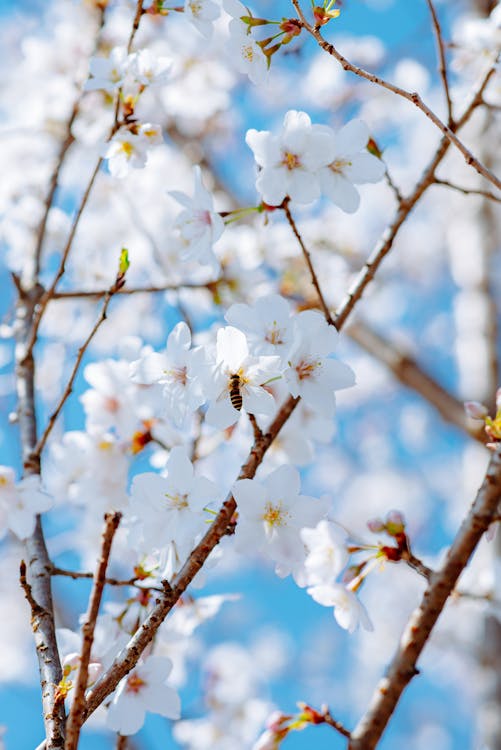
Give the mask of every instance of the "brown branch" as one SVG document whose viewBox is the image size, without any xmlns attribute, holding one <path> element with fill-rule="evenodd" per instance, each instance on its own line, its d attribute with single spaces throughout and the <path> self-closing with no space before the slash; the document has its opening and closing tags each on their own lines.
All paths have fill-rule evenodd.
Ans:
<svg viewBox="0 0 501 750">
<path fill-rule="evenodd" d="M 451 182 L 437 178 L 435 178 L 434 184 L 444 186 L 467 195 L 474 195 L 481 196 L 490 200 L 497 202 L 501 202 L 501 197 L 497 196 L 493 193 L 489 191 L 479 190 L 481 189 L 465 188 L 457 185 Z"/>
<path fill-rule="evenodd" d="M 226 533 L 236 509 L 236 503 L 232 495 L 229 495 L 204 537 L 191 553 L 172 585 L 167 587 L 164 595 L 158 598 L 158 602 L 124 649 L 116 658 L 113 663 L 88 691 L 86 717 L 90 715 L 116 687 L 120 681 L 137 663 L 143 651 L 153 638 L 159 627 L 169 612 L 202 567 L 209 555 Z M 241 469 L 239 478 L 253 478 L 268 449 L 295 408 L 300 399 L 289 397 L 277 414 L 268 431 L 259 442 L 255 443 L 246 462 Z"/>
<path fill-rule="evenodd" d="M 37 627 L 37 619 L 41 616 L 45 615 L 45 611 L 35 600 L 32 593 L 32 586 L 28 583 L 26 574 L 27 570 L 25 561 L 21 559 L 20 566 L 19 582 L 31 609 L 32 615 L 31 623 L 33 631 L 35 632 Z"/>
<path fill-rule="evenodd" d="M 487 443 L 487 437 L 483 428 L 483 422 L 479 427 L 475 426 L 475 421 L 468 418 L 465 411 L 463 402 L 456 398 L 425 371 L 419 365 L 409 354 L 401 351 L 393 344 L 371 328 L 367 322 L 358 321 L 347 328 L 347 334 L 363 349 L 385 365 L 402 384 L 416 392 L 432 405 L 444 420 L 454 425 L 474 439 L 483 444 Z"/>
<path fill-rule="evenodd" d="M 134 287 L 130 288 L 126 287 L 117 290 L 116 294 L 125 295 L 130 295 L 152 293 L 159 293 L 169 291 L 177 291 L 181 289 L 208 289 L 209 284 L 212 285 L 217 284 L 221 279 L 206 283 L 198 283 L 182 282 L 178 284 L 169 284 L 157 286 Z M 54 292 L 51 298 L 52 300 L 69 299 L 74 299 L 97 298 L 105 296 L 110 290 L 79 290 L 71 291 Z"/>
<path fill-rule="evenodd" d="M 392 191 L 398 203 L 401 203 L 403 199 L 403 195 L 391 176 L 388 169 L 386 165 L 385 175 L 385 179 L 388 185 Z"/>
<path fill-rule="evenodd" d="M 286 216 L 288 222 L 299 244 L 310 273 L 312 283 L 317 293 L 319 302 L 327 322 L 330 325 L 334 325 L 334 321 L 331 314 L 320 287 L 319 281 L 312 263 L 311 256 L 304 242 L 292 216 L 289 207 L 289 199 L 285 199 L 282 205 L 282 208 Z"/>
<path fill-rule="evenodd" d="M 329 709 L 327 707 L 322 713 L 325 723 L 333 728 L 344 737 L 349 739 L 351 736 L 351 732 L 340 722 L 333 717 Z"/>
<path fill-rule="evenodd" d="M 74 238 L 80 222 L 81 217 L 86 206 L 101 165 L 103 161 L 101 156 L 97 162 L 86 188 L 74 219 L 64 248 L 62 254 L 59 266 L 54 279 L 41 298 L 34 317 L 27 348 L 29 353 L 32 351 L 37 339 L 39 327 L 46 308 L 53 295 L 58 284 L 65 272 L 67 260 L 73 244 Z"/>
<path fill-rule="evenodd" d="M 449 127 L 453 126 L 454 120 L 453 115 L 452 104 L 449 87 L 448 76 L 445 54 L 445 47 L 440 23 L 434 5 L 433 0 L 426 0 L 432 19 L 433 27 L 436 41 L 437 51 L 439 62 L 439 72 L 442 82 L 446 102 L 448 118 L 447 122 Z"/>
<path fill-rule="evenodd" d="M 118 276 L 114 284 L 108 291 L 100 314 L 93 327 L 81 347 L 79 348 L 76 359 L 65 389 L 56 407 L 50 416 L 46 427 L 36 444 L 32 453 L 32 459 L 39 459 L 49 436 L 60 413 L 63 407 L 73 390 L 73 385 L 82 360 L 87 349 L 98 330 L 107 317 L 107 311 L 111 300 L 114 295 L 119 289 L 123 281 Z"/>
<path fill-rule="evenodd" d="M 71 131 L 74 122 L 79 109 L 80 98 L 79 96 L 73 107 L 69 118 L 66 124 L 66 130 L 64 139 L 60 145 L 54 169 L 50 179 L 49 188 L 44 204 L 44 212 L 36 233 L 36 243 L 34 255 L 35 259 L 35 277 L 38 278 L 41 267 L 41 257 L 47 222 L 54 198 L 58 185 L 60 173 L 68 150 L 74 141 L 74 137 Z"/>
<path fill-rule="evenodd" d="M 64 138 L 60 145 L 59 151 L 55 162 L 55 166 L 49 182 L 49 187 L 46 198 L 44 202 L 44 212 L 36 232 L 35 259 L 35 268 L 34 275 L 37 280 L 39 276 L 41 267 L 41 258 L 47 222 L 48 218 L 58 186 L 60 173 L 64 163 L 67 151 L 75 140 L 72 134 L 72 128 L 76 117 L 78 113 L 83 92 L 81 90 L 79 95 L 72 108 L 70 115 L 66 124 Z M 94 52 L 97 50 L 99 35 L 104 23 L 105 13 L 105 8 L 103 6 L 99 8 L 99 19 L 94 48 Z"/>
<path fill-rule="evenodd" d="M 102 536 L 101 547 L 101 554 L 94 578 L 94 582 L 85 621 L 82 626 L 83 639 L 77 675 L 74 688 L 74 694 L 72 706 L 67 720 L 65 750 L 76 750 L 79 740 L 80 730 L 84 720 L 85 704 L 85 691 L 88 680 L 88 670 L 91 657 L 91 651 L 94 639 L 94 632 L 106 580 L 105 579 L 113 539 L 121 518 L 121 514 L 116 512 L 105 515 L 105 525 Z"/>
<path fill-rule="evenodd" d="M 105 584 L 120 587 L 129 586 L 138 588 L 143 591 L 146 589 L 162 591 L 162 589 L 157 587 L 145 585 L 140 585 L 140 583 L 144 583 L 145 579 L 141 577 L 133 577 L 129 579 L 119 579 L 111 577 L 105 577 Z M 51 575 L 54 576 L 68 577 L 74 580 L 89 580 L 94 579 L 94 574 L 86 571 L 72 571 L 52 565 L 50 571 Z"/>
<path fill-rule="evenodd" d="M 251 413 L 248 413 L 248 417 L 253 429 L 254 441 L 256 444 L 263 439 L 263 433 L 257 422 L 255 415 Z"/>
<path fill-rule="evenodd" d="M 334 320 L 336 327 L 339 331 L 355 305 L 362 295 L 365 289 L 372 280 L 376 271 L 392 247 L 400 228 L 414 207 L 426 191 L 435 181 L 435 171 L 448 151 L 452 142 L 444 135 L 437 149 L 428 166 L 409 197 L 402 199 L 399 203 L 396 215 L 393 221 L 387 228 L 351 287 L 338 309 Z M 493 73 L 493 67 L 485 75 L 460 119 L 456 123 L 457 131 L 468 121 L 475 110 L 482 102 L 483 93 Z"/>
<path fill-rule="evenodd" d="M 410 551 L 403 554 L 402 559 L 410 567 L 418 573 L 427 580 L 430 581 L 434 571 L 426 565 Z"/>
<path fill-rule="evenodd" d="M 127 749 L 128 741 L 128 736 L 124 735 L 117 734 L 116 739 L 116 750 L 125 750 Z"/>
<path fill-rule="evenodd" d="M 46 546 L 40 517 L 37 516 L 34 532 L 25 542 L 25 551 L 29 569 L 26 579 L 32 599 L 31 604 L 36 603 L 36 611 L 32 610 L 32 625 L 40 675 L 42 706 L 47 750 L 60 750 L 64 743 L 64 731 L 65 719 L 64 702 L 57 700 L 57 687 L 63 675 L 55 635 L 54 610 L 52 598 L 50 569 L 51 563 Z M 34 282 L 29 290 L 19 289 L 15 329 L 16 341 L 16 387 L 18 403 L 17 411 L 21 444 L 22 457 L 25 475 L 40 475 L 39 459 L 32 459 L 32 450 L 36 443 L 37 429 L 35 406 L 35 364 L 32 353 L 27 351 L 26 345 L 35 309 L 43 292 L 42 288 Z"/>
<path fill-rule="evenodd" d="M 84 210 L 87 204 L 101 166 L 103 162 L 103 157 L 99 157 L 88 183 L 75 216 L 63 251 L 58 269 L 52 282 L 41 298 L 33 322 L 30 338 L 28 344 L 28 349 L 30 353 L 35 344 L 40 324 L 49 301 L 53 298 L 57 285 L 65 272 L 67 260 Z M 142 0 L 137 0 L 136 10 L 127 47 L 129 54 L 132 47 L 133 41 L 139 27 L 140 20 L 143 13 Z M 111 140 L 118 128 L 118 118 L 121 92 L 121 88 L 117 95 L 114 118 L 107 140 Z"/>
<path fill-rule="evenodd" d="M 139 28 L 141 18 L 145 11 L 143 9 L 143 0 L 137 0 L 136 4 L 136 8 L 135 15 L 133 20 L 132 27 L 129 37 L 127 45 L 127 53 L 130 54 L 132 50 L 133 42 Z"/>
<path fill-rule="evenodd" d="M 470 511 L 461 526 L 448 552 L 445 562 L 441 568 L 431 575 L 429 583 L 420 604 L 413 613 L 405 629 L 396 652 L 384 677 L 377 686 L 368 709 L 353 732 L 348 746 L 350 750 L 373 750 L 377 745 L 392 714 L 406 686 L 418 672 L 416 665 L 419 657 L 460 575 L 468 563 L 477 545 L 496 514 L 501 497 L 501 447 L 497 448 L 491 458 L 485 478 Z"/>
<path fill-rule="evenodd" d="M 501 190 L 501 180 L 482 164 L 460 140 L 455 134 L 456 128 L 446 125 L 423 101 L 417 92 L 410 92 L 395 85 L 351 63 L 330 43 L 325 40 L 317 27 L 308 23 L 299 5 L 299 0 L 292 0 L 302 26 L 313 36 L 319 46 L 340 63 L 345 71 L 349 71 L 360 77 L 373 83 L 409 101 L 424 113 L 437 127 L 443 134 L 446 139 L 455 145 L 465 158 L 466 163 L 475 168 L 477 172 L 494 185 Z M 493 75 L 492 68 L 489 76 Z"/>
</svg>

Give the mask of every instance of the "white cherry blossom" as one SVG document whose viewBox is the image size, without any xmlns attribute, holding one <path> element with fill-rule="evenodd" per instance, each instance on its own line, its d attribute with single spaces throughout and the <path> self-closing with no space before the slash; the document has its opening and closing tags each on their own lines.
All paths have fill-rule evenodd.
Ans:
<svg viewBox="0 0 501 750">
<path fill-rule="evenodd" d="M 49 510 L 52 506 L 52 498 L 40 489 L 40 476 L 30 474 L 16 484 L 14 470 L 7 466 L 0 466 L 0 537 L 9 529 L 20 539 L 25 539 L 31 535 L 35 529 L 36 515 Z"/>
<path fill-rule="evenodd" d="M 279 135 L 274 135 L 268 131 L 248 130 L 246 136 L 246 142 L 252 150 L 256 161 L 260 169 L 256 182 L 256 187 L 264 202 L 271 205 L 280 205 L 287 196 L 300 203 L 309 203 L 320 197 L 320 187 L 318 177 L 318 170 L 329 165 L 333 133 L 321 125 L 312 125 L 310 117 L 304 112 L 290 110 L 285 116 L 282 129 Z"/>
<path fill-rule="evenodd" d="M 278 355 L 283 359 L 287 354 L 293 342 L 292 320 L 290 305 L 281 295 L 269 295 L 259 298 L 251 305 L 240 303 L 232 305 L 224 316 L 229 323 L 245 332 L 254 353 L 258 355 Z"/>
<path fill-rule="evenodd" d="M 233 17 L 228 26 L 229 31 L 228 50 L 230 58 L 240 72 L 248 75 L 249 79 L 256 85 L 261 85 L 266 81 L 268 70 L 268 59 L 262 49 L 248 32 L 248 25 L 241 21 L 241 17 L 248 16 L 248 10 L 237 0 L 224 0 L 223 4 L 224 10 Z"/>
<path fill-rule="evenodd" d="M 204 360 L 204 352 L 201 348 L 191 349 L 191 333 L 186 323 L 180 322 L 174 328 L 168 336 L 165 353 L 150 352 L 131 364 L 130 369 L 130 375 L 133 382 L 150 385 L 156 383 L 161 386 L 164 400 L 163 405 L 168 416 L 172 418 L 176 425 L 180 426 L 188 414 L 193 413 L 205 400 L 200 381 L 197 377 L 200 367 Z"/>
<path fill-rule="evenodd" d="M 308 584 L 313 585 L 334 583 L 336 578 L 347 564 L 349 556 L 346 548 L 347 534 L 340 526 L 331 521 L 324 519 L 313 529 L 304 528 L 301 532 L 301 537 L 307 548 L 308 552 L 305 562 Z"/>
<path fill-rule="evenodd" d="M 367 125 L 362 120 L 352 120 L 336 133 L 329 128 L 325 129 L 332 134 L 327 151 L 329 156 L 328 164 L 319 171 L 319 178 L 322 191 L 330 200 L 346 212 L 353 213 L 358 209 L 360 202 L 360 196 L 354 185 L 358 184 L 379 182 L 385 174 L 385 166 L 382 160 L 368 152 L 366 148 L 370 135 Z"/>
<path fill-rule="evenodd" d="M 123 84 L 128 73 L 129 57 L 125 47 L 115 47 L 111 51 L 108 57 L 95 57 L 91 58 L 89 66 L 91 78 L 87 80 L 84 86 L 85 90 L 103 90 L 110 94 L 114 94 Z"/>
<path fill-rule="evenodd" d="M 237 549 L 243 553 L 248 554 L 259 551 L 275 562 L 281 575 L 286 575 L 303 563 L 305 552 L 300 533 L 302 528 L 315 526 L 326 514 L 328 507 L 326 502 L 300 494 L 300 480 L 298 471 L 291 466 L 285 465 L 274 471 L 261 481 L 248 479 L 238 480 L 232 489 L 238 508 L 238 520 L 235 539 Z"/>
<path fill-rule="evenodd" d="M 92 363 L 86 366 L 84 370 L 85 379 L 93 387 L 84 392 L 80 399 L 84 407 L 87 417 L 87 429 L 102 434 L 113 427 L 123 439 L 129 439 L 137 428 L 139 419 L 139 412 L 136 408 L 137 404 L 138 388 L 130 382 L 128 375 L 129 371 L 129 362 L 108 359 L 101 362 Z"/>
<path fill-rule="evenodd" d="M 141 169 L 145 166 L 147 158 L 147 148 L 148 140 L 138 133 L 134 133 L 128 128 L 122 126 L 102 150 L 102 156 L 108 160 L 108 168 L 112 176 L 119 178 L 123 178 L 127 176 L 131 168 Z"/>
<path fill-rule="evenodd" d="M 206 38 L 210 38 L 213 31 L 213 21 L 219 17 L 220 13 L 220 9 L 216 3 L 211 0 L 185 0 L 184 9 L 186 16 L 200 33 Z"/>
<path fill-rule="evenodd" d="M 189 552 L 196 536 L 204 529 L 204 508 L 219 497 L 219 490 L 209 479 L 194 476 L 193 467 L 184 447 L 176 447 L 171 450 L 166 465 L 167 477 L 150 472 L 136 475 L 133 480 L 131 489 L 130 510 L 131 515 L 129 537 L 133 546 L 143 551 L 153 548 L 159 550 L 166 549 L 169 544 L 174 543 L 176 552 L 180 558 Z"/>
<path fill-rule="evenodd" d="M 329 585 L 320 585 L 311 587 L 307 589 L 307 593 L 311 595 L 314 600 L 323 606 L 334 607 L 333 615 L 340 626 L 352 634 L 360 624 L 365 630 L 372 631 L 373 627 L 367 611 L 354 592 L 341 584 L 334 583 Z"/>
<path fill-rule="evenodd" d="M 139 731 L 144 723 L 146 712 L 156 713 L 171 719 L 179 719 L 181 704 L 178 693 L 166 683 L 172 668 L 172 662 L 167 657 L 155 656 L 150 656 L 139 662 L 135 669 L 128 674 L 119 684 L 108 709 L 107 720 L 107 726 L 114 731 L 126 736 L 132 735 Z"/>
<path fill-rule="evenodd" d="M 192 198 L 181 192 L 171 190 L 169 194 L 185 208 L 175 220 L 174 226 L 178 231 L 183 243 L 184 248 L 182 254 L 183 259 L 194 259 L 218 269 L 219 264 L 212 250 L 213 246 L 222 235 L 224 228 L 223 219 L 213 209 L 213 197 L 203 185 L 200 167 L 194 166 L 194 194 Z"/>
<path fill-rule="evenodd" d="M 351 368 L 343 362 L 329 357 L 337 346 L 338 334 L 334 326 L 328 325 L 323 316 L 315 311 L 306 311 L 296 316 L 294 329 L 295 341 L 289 355 L 289 366 L 284 374 L 290 393 L 296 397 L 300 396 L 314 410 L 326 416 L 333 416 L 335 408 L 335 400 L 334 391 L 350 387 L 355 384 L 355 377 Z"/>
<path fill-rule="evenodd" d="M 234 388 L 233 376 L 239 375 L 238 389 L 242 398 L 242 409 L 248 413 L 271 416 L 276 408 L 273 396 L 262 385 L 279 377 L 279 358 L 271 356 L 255 357 L 250 355 L 246 338 L 243 332 L 231 325 L 217 330 L 216 363 L 209 371 L 205 381 L 205 387 L 210 404 L 206 416 L 207 423 L 223 429 L 239 420 L 240 412 L 232 404 L 231 392 Z"/>
<path fill-rule="evenodd" d="M 166 57 L 158 57 L 152 53 L 150 49 L 142 49 L 130 57 L 129 72 L 136 82 L 143 86 L 157 86 L 165 84 L 169 80 L 172 61 Z"/>
</svg>

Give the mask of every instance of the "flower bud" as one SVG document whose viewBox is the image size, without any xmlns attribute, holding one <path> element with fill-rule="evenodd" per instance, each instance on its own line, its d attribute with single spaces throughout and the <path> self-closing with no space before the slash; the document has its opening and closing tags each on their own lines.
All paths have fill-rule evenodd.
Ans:
<svg viewBox="0 0 501 750">
<path fill-rule="evenodd" d="M 475 401 L 469 401 L 464 403 L 464 408 L 467 415 L 469 418 L 477 420 L 484 420 L 488 413 L 487 407 L 479 402 Z"/>
</svg>

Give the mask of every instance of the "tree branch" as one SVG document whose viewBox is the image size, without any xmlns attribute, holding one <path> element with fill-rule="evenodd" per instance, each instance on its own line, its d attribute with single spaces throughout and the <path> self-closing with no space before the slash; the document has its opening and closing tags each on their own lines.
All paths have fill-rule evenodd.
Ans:
<svg viewBox="0 0 501 750">
<path fill-rule="evenodd" d="M 334 325 L 334 321 L 324 297 L 312 262 L 310 253 L 307 248 L 291 214 L 289 206 L 289 199 L 286 199 L 283 203 L 282 207 L 288 222 L 299 244 L 310 273 L 312 283 L 317 293 L 320 305 L 326 320 L 329 325 Z"/>
<path fill-rule="evenodd" d="M 50 570 L 51 563 L 46 546 L 40 517 L 37 516 L 34 532 L 25 542 L 26 559 L 29 567 L 28 574 L 29 582 L 25 574 L 23 585 L 26 594 L 29 588 L 32 611 L 32 625 L 39 667 L 43 715 L 47 750 L 61 750 L 64 744 L 64 729 L 65 719 L 64 702 L 56 700 L 56 689 L 63 675 L 56 641 Z M 35 364 L 32 353 L 27 351 L 26 345 L 35 308 L 43 292 L 39 285 L 34 284 L 30 290 L 25 291 L 19 288 L 15 329 L 16 339 L 16 387 L 18 402 L 18 414 L 24 475 L 40 475 L 40 460 L 31 456 L 37 437 L 34 382 L 35 376 Z"/>
<path fill-rule="evenodd" d="M 113 539 L 121 518 L 121 514 L 116 512 L 105 515 L 105 525 L 102 536 L 101 549 L 101 554 L 95 574 L 93 587 L 89 601 L 88 609 L 85 621 L 82 626 L 83 639 L 78 670 L 75 684 L 73 701 L 66 725 L 66 737 L 65 750 L 76 750 L 78 745 L 80 730 L 84 720 L 85 702 L 85 691 L 88 680 L 88 670 L 91 657 L 91 651 L 94 639 L 94 632 L 106 580 L 106 573 Z"/>
<path fill-rule="evenodd" d="M 461 573 L 468 563 L 478 543 L 496 515 L 501 497 L 501 446 L 497 447 L 491 458 L 484 481 L 470 510 L 448 552 L 444 565 L 432 575 L 421 602 L 412 615 L 405 629 L 396 652 L 384 677 L 377 686 L 368 710 L 352 733 L 348 748 L 352 750 L 373 750 L 377 745 L 392 714 L 406 686 L 418 672 L 416 666 L 419 657 Z"/>
<path fill-rule="evenodd" d="M 72 392 L 74 382 L 80 366 L 81 362 L 88 347 L 98 330 L 107 317 L 107 312 L 111 299 L 119 290 L 123 280 L 119 276 L 113 285 L 108 291 L 100 314 L 96 322 L 82 345 L 79 349 L 77 355 L 74 365 L 65 389 L 55 409 L 50 416 L 46 428 L 37 442 L 32 453 L 32 458 L 39 460 L 48 438 L 61 411 L 68 398 Z"/>
<path fill-rule="evenodd" d="M 336 328 L 340 329 L 356 303 L 360 298 L 382 262 L 391 249 L 400 228 L 414 207 L 426 191 L 435 181 L 435 171 L 450 148 L 452 142 L 444 136 L 423 175 L 408 198 L 403 198 L 400 202 L 393 222 L 389 225 L 353 284 L 339 308 L 334 320 Z M 457 131 L 466 124 L 475 110 L 482 102 L 482 95 L 493 73 L 492 67 L 483 78 L 463 114 L 456 124 Z"/>
<path fill-rule="evenodd" d="M 445 96 L 448 116 L 448 126 L 451 127 L 454 121 L 453 117 L 452 104 L 449 87 L 448 76 L 445 54 L 445 47 L 441 28 L 433 1 L 434 0 L 426 0 L 431 14 L 436 43 L 439 62 L 439 73 L 441 78 Z"/>
<path fill-rule="evenodd" d="M 445 124 L 440 119 L 423 101 L 417 92 L 409 92 L 351 63 L 330 43 L 325 40 L 317 27 L 308 23 L 299 5 L 299 0 L 292 0 L 302 26 L 313 36 L 319 46 L 340 63 L 345 71 L 349 71 L 360 77 L 373 83 L 409 101 L 424 113 L 438 128 L 447 140 L 454 144 L 464 157 L 467 164 L 473 166 L 479 174 L 501 190 L 501 180 L 482 164 L 460 140 L 455 133 L 456 129 Z M 489 77 L 493 75 L 493 69 L 490 70 Z"/>
</svg>

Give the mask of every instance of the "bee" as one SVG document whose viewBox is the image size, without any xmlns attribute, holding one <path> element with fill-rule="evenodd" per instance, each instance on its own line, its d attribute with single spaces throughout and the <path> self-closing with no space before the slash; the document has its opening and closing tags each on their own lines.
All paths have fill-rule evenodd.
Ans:
<svg viewBox="0 0 501 750">
<path fill-rule="evenodd" d="M 235 373 L 235 374 L 230 375 L 229 382 L 229 393 L 230 401 L 233 407 L 238 411 L 242 410 L 243 400 L 241 390 L 242 383 L 241 378 L 239 374 Z"/>
</svg>

